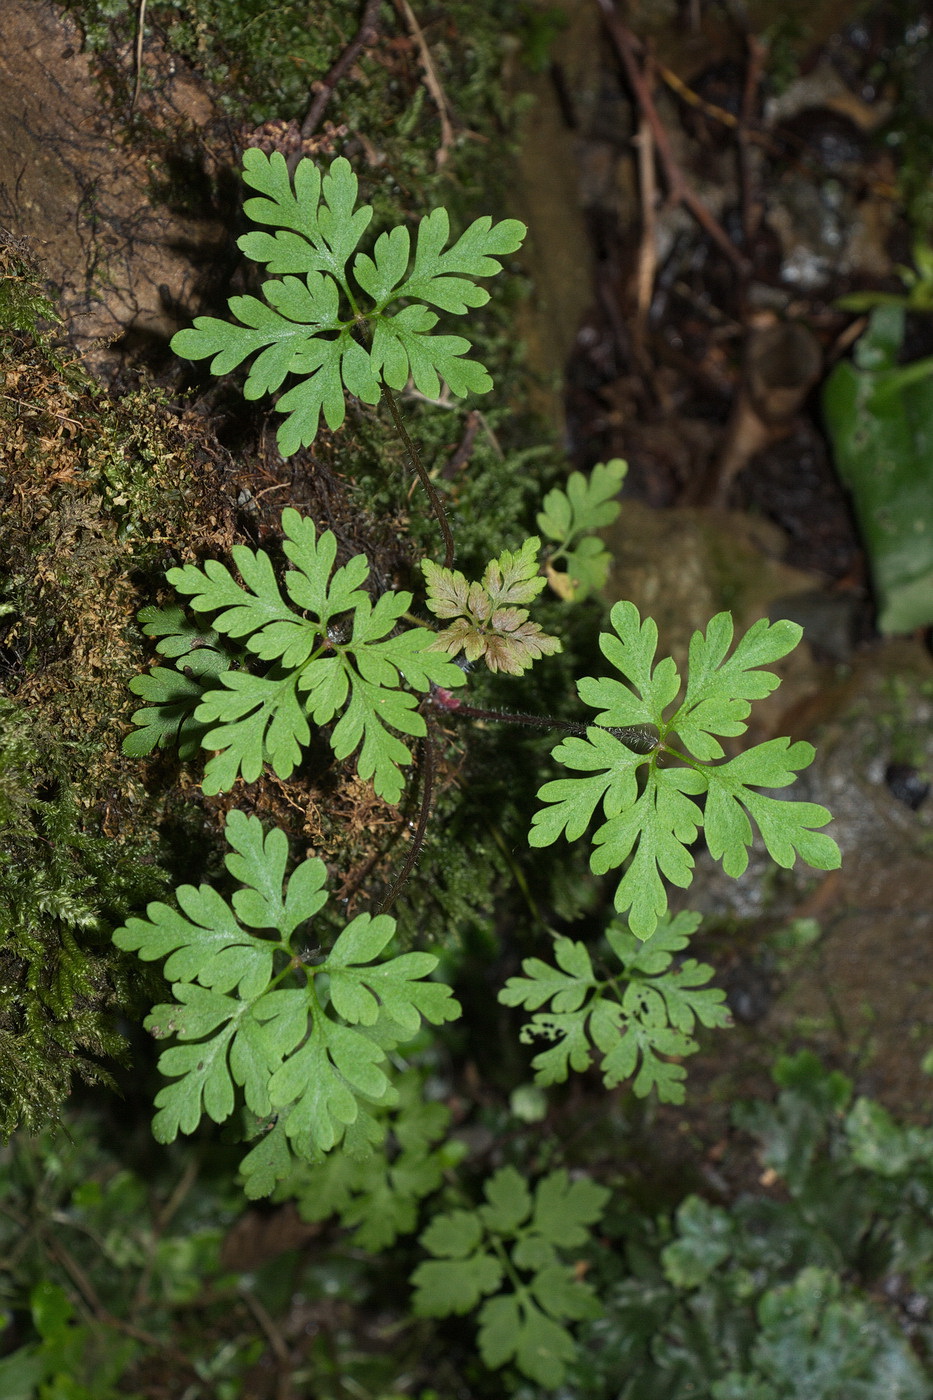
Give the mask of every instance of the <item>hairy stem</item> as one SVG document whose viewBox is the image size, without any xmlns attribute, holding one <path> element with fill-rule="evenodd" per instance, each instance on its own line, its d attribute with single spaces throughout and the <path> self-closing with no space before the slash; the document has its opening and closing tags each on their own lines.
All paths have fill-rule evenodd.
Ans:
<svg viewBox="0 0 933 1400">
<path fill-rule="evenodd" d="M 441 530 L 445 547 L 445 556 L 444 567 L 449 569 L 453 566 L 455 555 L 455 547 L 452 532 L 440 497 L 403 422 L 397 401 L 391 389 L 383 380 L 381 386 L 383 399 L 388 407 L 396 428 L 412 467 L 427 494 Z"/>
<path fill-rule="evenodd" d="M 481 708 L 466 704 L 447 692 L 436 691 L 432 696 L 433 703 L 450 713 L 473 719 L 490 720 L 495 722 L 521 724 L 546 729 L 558 728 L 575 735 L 585 737 L 589 728 L 600 728 L 611 734 L 633 752 L 647 754 L 653 752 L 658 746 L 658 739 L 649 726 L 615 727 L 583 723 L 551 717 Z"/>
</svg>

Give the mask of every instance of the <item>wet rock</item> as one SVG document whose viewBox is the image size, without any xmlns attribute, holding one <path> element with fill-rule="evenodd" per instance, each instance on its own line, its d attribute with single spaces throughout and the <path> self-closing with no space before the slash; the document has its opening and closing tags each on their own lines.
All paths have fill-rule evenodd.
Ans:
<svg viewBox="0 0 933 1400">
<path fill-rule="evenodd" d="M 663 646 L 683 664 L 693 630 L 704 628 L 715 613 L 727 608 L 734 613 L 738 631 L 767 613 L 773 599 L 812 589 L 818 581 L 813 575 L 787 567 L 781 561 L 786 542 L 779 528 L 736 512 L 717 512 L 688 508 L 655 511 L 637 501 L 625 499 L 619 519 L 603 534 L 614 558 L 613 573 L 605 591 L 611 602 L 623 597 L 635 602 L 642 614 L 655 617 Z"/>
<path fill-rule="evenodd" d="M 835 663 L 847 663 L 852 660 L 855 644 L 865 625 L 867 601 L 857 593 L 848 590 L 832 592 L 824 589 L 813 589 L 775 600 L 768 613 L 772 621 L 784 618 L 795 622 L 804 628 L 804 637 L 817 660 Z"/>
</svg>

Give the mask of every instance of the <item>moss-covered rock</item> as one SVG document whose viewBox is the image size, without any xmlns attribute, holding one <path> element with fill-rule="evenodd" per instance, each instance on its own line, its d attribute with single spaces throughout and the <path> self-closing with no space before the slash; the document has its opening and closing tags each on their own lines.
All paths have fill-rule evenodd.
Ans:
<svg viewBox="0 0 933 1400">
<path fill-rule="evenodd" d="M 128 701 L 126 679 L 144 663 L 144 646 L 134 622 L 136 609 L 157 589 L 165 555 L 200 540 L 205 548 L 225 544 L 231 531 L 218 481 L 223 461 L 204 462 L 159 394 L 144 389 L 114 400 L 54 348 L 47 305 L 21 248 L 7 243 L 0 250 L 0 631 L 0 1131 L 4 1136 L 20 1123 L 34 1129 L 54 1115 L 75 1074 L 100 1079 L 122 1043 L 113 1018 L 132 996 L 108 937 L 112 927 L 160 887 L 158 821 L 170 784 L 144 789 L 138 767 L 119 755 Z"/>
</svg>

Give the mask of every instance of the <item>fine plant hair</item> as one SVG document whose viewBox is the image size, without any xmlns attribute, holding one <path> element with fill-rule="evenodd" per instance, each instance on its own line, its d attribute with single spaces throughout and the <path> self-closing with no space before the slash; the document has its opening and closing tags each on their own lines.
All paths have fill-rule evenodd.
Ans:
<svg viewBox="0 0 933 1400">
<path fill-rule="evenodd" d="M 442 528 L 444 561 L 421 560 L 425 591 L 368 592 L 369 560 L 357 553 L 338 567 L 336 538 L 289 506 L 281 514 L 283 572 L 264 549 L 233 546 L 234 573 L 219 559 L 171 568 L 165 576 L 182 602 L 143 609 L 139 623 L 155 641 L 160 663 L 129 687 L 143 702 L 123 749 L 139 757 L 173 745 L 187 762 L 207 753 L 201 789 L 212 796 L 258 780 L 266 765 L 282 780 L 297 770 L 316 732 L 389 804 L 401 802 L 417 744 L 422 744 L 422 804 L 410 855 L 375 913 L 359 913 L 332 936 L 324 862 L 310 857 L 291 868 L 287 835 L 235 809 L 226 816 L 227 870 L 238 886 L 229 900 L 209 884 L 182 886 L 115 933 L 117 946 L 163 964 L 174 999 L 154 1007 L 145 1025 L 156 1038 L 174 1041 L 162 1052 L 154 1131 L 159 1142 L 237 1117 L 249 1148 L 240 1168 L 247 1195 L 294 1194 L 355 1227 L 362 1247 L 381 1250 L 418 1226 L 421 1207 L 447 1178 L 445 1205 L 420 1236 L 428 1257 L 413 1271 L 415 1313 L 432 1317 L 477 1312 L 480 1356 L 492 1369 L 511 1363 L 538 1385 L 559 1386 L 576 1351 L 571 1325 L 599 1315 L 600 1301 L 565 1254 L 584 1247 L 610 1196 L 605 1187 L 557 1168 L 530 1185 L 512 1165 L 493 1172 L 478 1205 L 453 1175 L 463 1147 L 448 1135 L 449 1113 L 423 1101 L 424 1073 L 403 1048 L 463 1014 L 433 950 L 394 951 L 395 921 L 387 911 L 413 868 L 429 820 L 440 736 L 434 719 L 513 724 L 557 732 L 552 756 L 564 774 L 542 782 L 528 842 L 536 848 L 591 837 L 593 873 L 613 876 L 615 915 L 596 944 L 544 932 L 544 957 L 530 956 L 497 994 L 502 1005 L 524 1011 L 521 1041 L 535 1044 L 534 1078 L 547 1087 L 596 1065 L 607 1090 L 627 1082 L 636 1095 L 680 1104 L 696 1027 L 725 1028 L 731 1020 L 711 967 L 685 955 L 701 916 L 669 911 L 668 885 L 690 887 L 698 836 L 730 877 L 744 873 L 755 831 L 777 865 L 833 869 L 840 860 L 824 806 L 774 796 L 814 760 L 812 745 L 776 737 L 727 757 L 721 740 L 745 735 L 752 706 L 780 684 L 770 667 L 797 646 L 803 631 L 791 621 L 757 621 L 737 641 L 727 612 L 693 635 L 684 676 L 671 657 L 657 657 L 658 627 L 627 601 L 616 603 L 598 641 L 610 674 L 578 677 L 579 719 L 491 709 L 465 700 L 473 667 L 519 677 L 562 650 L 531 612 L 546 586 L 570 605 L 604 584 L 610 559 L 595 531 L 615 519 L 626 464 L 609 461 L 547 493 L 536 521 L 541 533 L 492 556 L 478 580 L 454 568 L 454 541 L 440 499 L 403 426 L 394 394 L 411 380 L 421 395 L 487 393 L 493 384 L 464 337 L 435 333 L 437 310 L 462 317 L 489 298 L 474 279 L 494 275 L 525 233 L 518 221 L 479 218 L 449 246 L 449 215 L 437 208 L 421 220 L 414 248 L 404 226 L 381 233 L 370 252 L 358 250 L 372 212 L 357 205 L 357 179 L 342 158 L 323 175 L 304 159 L 291 182 L 283 157 L 245 154 L 246 214 L 276 231 L 244 234 L 239 247 L 272 274 L 259 297 L 231 298 L 232 322 L 202 316 L 172 341 L 177 352 L 227 374 L 252 356 L 245 397 L 278 393 L 279 446 L 286 456 L 344 421 L 346 394 L 374 406 L 383 401 Z M 372 1193 L 395 1202 L 380 1221 Z"/>
</svg>

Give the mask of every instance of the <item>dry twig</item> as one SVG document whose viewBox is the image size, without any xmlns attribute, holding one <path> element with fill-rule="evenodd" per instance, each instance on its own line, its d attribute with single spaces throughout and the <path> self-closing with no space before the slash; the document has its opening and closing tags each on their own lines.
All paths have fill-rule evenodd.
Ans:
<svg viewBox="0 0 933 1400">
<path fill-rule="evenodd" d="M 137 17 L 137 31 L 135 49 L 135 81 L 134 90 L 130 106 L 131 113 L 135 110 L 138 102 L 141 88 L 146 6 L 148 0 L 140 0 Z"/>
<path fill-rule="evenodd" d="M 250 1288 L 243 1286 L 237 1292 L 264 1334 L 274 1355 L 277 1375 L 276 1392 L 276 1400 L 292 1400 L 294 1392 L 292 1384 L 292 1365 L 287 1346 L 281 1332 L 259 1298 Z"/>
<path fill-rule="evenodd" d="M 433 63 L 428 45 L 423 32 L 407 0 L 395 0 L 396 7 L 401 14 L 417 48 L 424 76 L 424 83 L 437 109 L 441 126 L 441 143 L 434 159 L 439 170 L 446 162 L 448 152 L 454 140 L 454 134 L 451 109 Z"/>
<path fill-rule="evenodd" d="M 611 0 L 596 0 L 610 38 L 622 64 L 640 110 L 650 127 L 655 147 L 666 178 L 669 201 L 683 205 L 734 265 L 742 277 L 749 272 L 747 261 L 720 224 L 692 189 L 674 156 L 669 137 L 657 111 L 647 82 L 638 62 L 639 41 L 620 19 Z"/>
<path fill-rule="evenodd" d="M 361 22 L 356 34 L 340 55 L 324 78 L 312 84 L 316 95 L 301 125 L 300 135 L 303 140 L 310 138 L 318 126 L 332 94 L 337 84 L 354 63 L 364 47 L 373 42 L 378 31 L 377 18 L 381 0 L 366 0 Z"/>
<path fill-rule="evenodd" d="M 635 336 L 639 352 L 643 354 L 657 266 L 656 215 L 657 192 L 654 163 L 654 148 L 650 124 L 643 115 L 633 143 L 637 149 L 642 218 L 642 231 L 636 267 L 636 311 Z"/>
</svg>

